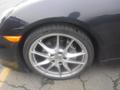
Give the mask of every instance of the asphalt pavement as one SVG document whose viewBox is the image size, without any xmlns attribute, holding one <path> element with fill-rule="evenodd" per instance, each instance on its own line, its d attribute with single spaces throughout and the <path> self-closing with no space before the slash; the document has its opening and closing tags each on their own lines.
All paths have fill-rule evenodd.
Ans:
<svg viewBox="0 0 120 90">
<path fill-rule="evenodd" d="M 98 63 L 94 64 L 91 68 L 89 68 L 79 76 L 75 78 L 66 80 L 51 80 L 46 78 L 39 75 L 28 73 L 19 72 L 11 69 L 9 69 L 0 65 L 0 90 L 120 90 L 120 62 L 110 62 L 108 63 L 101 63 L 103 64 Z M 0 14 L 7 9 L 15 5 L 21 1 L 23 0 L 0 0 Z"/>
<path fill-rule="evenodd" d="M 0 81 L 0 83 L 3 83 L 1 87 L 0 86 L 0 90 L 120 90 L 120 62 L 116 62 L 112 63 L 108 62 L 110 63 L 106 63 L 102 64 L 98 63 L 94 64 L 91 68 L 88 69 L 79 76 L 78 77 L 66 80 L 51 80 L 46 78 L 39 75 L 29 73 L 25 73 L 12 70 L 8 70 L 9 72 L 7 76 L 4 81 Z M 2 71 L 2 69 L 0 73 L 4 72 Z M 2 68 L 4 69 L 3 66 Z"/>
</svg>

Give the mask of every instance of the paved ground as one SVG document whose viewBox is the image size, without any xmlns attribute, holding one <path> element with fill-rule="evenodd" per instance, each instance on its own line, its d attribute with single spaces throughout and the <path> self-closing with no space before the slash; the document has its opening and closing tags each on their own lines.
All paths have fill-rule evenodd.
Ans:
<svg viewBox="0 0 120 90">
<path fill-rule="evenodd" d="M 80 76 L 77 77 L 73 79 L 65 80 L 50 80 L 41 76 L 35 75 L 36 74 L 24 73 L 15 71 L 7 69 L 4 67 L 0 65 L 0 90 L 120 90 L 120 62 L 111 62 L 113 63 L 102 64 L 98 64 L 98 63 L 94 65 L 85 72 Z M 21 0 L 0 0 L 0 12 L 2 12 L 6 9 L 12 6 L 13 6 L 20 1 L 23 1 Z"/>
<path fill-rule="evenodd" d="M 27 73 L 23 73 L 11 70 L 11 71 L 6 79 L 3 83 L 2 88 L 1 86 L 0 90 L 120 90 L 120 62 L 111 62 L 113 63 L 99 64 L 98 63 L 94 65 L 85 72 L 82 75 L 72 79 L 66 80 L 50 80 L 41 76 L 40 76 L 33 74 Z"/>
</svg>

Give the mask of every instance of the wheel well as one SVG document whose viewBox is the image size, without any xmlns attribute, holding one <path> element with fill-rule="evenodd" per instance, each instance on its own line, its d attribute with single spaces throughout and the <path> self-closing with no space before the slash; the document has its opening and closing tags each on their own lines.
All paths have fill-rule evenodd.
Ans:
<svg viewBox="0 0 120 90">
<path fill-rule="evenodd" d="M 67 22 L 63 21 L 59 21 L 61 22 L 57 21 L 57 22 L 53 20 L 50 22 L 37 24 L 32 26 L 31 24 L 31 27 L 27 30 L 28 31 L 23 34 L 25 35 L 23 35 L 21 40 L 19 44 L 19 49 L 20 53 L 22 56 L 23 57 L 22 53 L 23 49 L 23 48 L 25 41 L 29 35 L 33 32 L 35 32 L 33 31 L 40 27 L 42 27 L 46 25 L 59 24 L 63 24 L 70 25 L 71 27 L 71 25 L 80 29 L 81 31 L 82 29 L 82 32 L 86 34 L 90 39 L 94 47 L 94 51 L 97 52 L 97 46 L 98 46 L 96 41 L 94 37 L 93 38 L 93 34 L 92 36 L 90 32 L 89 33 L 90 29 L 89 31 L 90 28 L 86 25 L 84 23 L 78 22 L 69 22 L 65 21 Z M 95 55 L 95 59 L 97 56 L 98 55 Z"/>
</svg>

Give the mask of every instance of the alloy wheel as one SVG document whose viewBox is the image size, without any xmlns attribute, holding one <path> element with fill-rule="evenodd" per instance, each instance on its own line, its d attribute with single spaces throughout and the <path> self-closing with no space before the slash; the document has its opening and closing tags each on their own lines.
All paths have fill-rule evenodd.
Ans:
<svg viewBox="0 0 120 90">
<path fill-rule="evenodd" d="M 34 68 L 39 72 L 52 77 L 67 77 L 75 74 L 81 71 L 85 66 L 88 60 L 88 53 L 86 48 L 83 43 L 74 37 L 66 34 L 56 33 L 51 34 L 45 35 L 41 37 L 34 41 L 32 45 L 30 46 L 29 53 L 29 59 Z"/>
</svg>

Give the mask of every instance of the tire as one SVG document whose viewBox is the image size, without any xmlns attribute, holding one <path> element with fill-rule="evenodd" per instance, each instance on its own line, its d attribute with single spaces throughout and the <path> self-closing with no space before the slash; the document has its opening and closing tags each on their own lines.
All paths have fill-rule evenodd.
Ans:
<svg viewBox="0 0 120 90">
<path fill-rule="evenodd" d="M 43 75 L 44 76 L 51 79 L 66 79 L 74 77 L 78 75 L 89 66 L 92 64 L 94 57 L 94 49 L 92 44 L 90 40 L 87 35 L 82 32 L 83 31 L 78 28 L 65 24 L 54 24 L 50 25 L 47 25 L 37 29 L 29 35 L 25 42 L 23 49 L 23 55 L 26 63 L 31 70 Z M 46 45 L 48 47 L 49 45 L 49 48 L 45 48 Z M 43 46 L 43 42 L 44 44 L 45 46 Z M 58 39 L 58 43 L 57 41 Z M 73 43 L 72 41 L 73 39 Z M 39 43 L 37 42 L 41 42 Z M 70 43 L 71 41 L 71 45 Z M 37 54 L 36 52 L 37 50 Z M 51 69 L 50 67 L 51 65 Z M 75 69 L 74 67 L 75 65 Z M 41 43 L 42 42 L 42 45 Z M 70 48 L 67 48 L 68 47 Z"/>
</svg>

